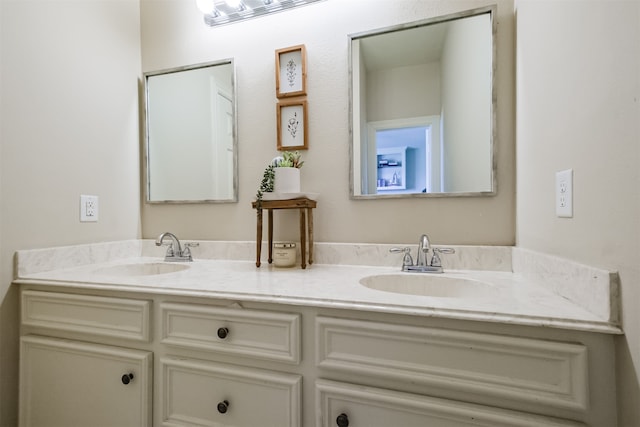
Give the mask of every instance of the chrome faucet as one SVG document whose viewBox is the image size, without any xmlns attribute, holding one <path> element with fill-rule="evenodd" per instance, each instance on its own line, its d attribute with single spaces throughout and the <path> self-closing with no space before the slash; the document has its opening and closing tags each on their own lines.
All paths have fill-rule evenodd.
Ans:
<svg viewBox="0 0 640 427">
<path fill-rule="evenodd" d="M 431 246 L 429 238 L 425 233 L 420 237 L 415 265 L 413 264 L 413 260 L 411 256 L 411 249 L 408 247 L 395 247 L 390 249 L 390 253 L 403 253 L 402 271 L 409 272 L 432 273 L 443 273 L 440 254 L 451 254 L 456 252 L 453 248 L 433 248 L 433 254 L 430 261 L 428 256 L 431 249 Z"/>
<path fill-rule="evenodd" d="M 198 243 L 185 243 L 183 250 L 179 240 L 175 235 L 169 232 L 163 232 L 155 241 L 156 246 L 166 245 L 168 246 L 165 257 L 165 261 L 171 262 L 174 261 L 185 261 L 189 262 L 193 261 L 190 249 L 192 247 L 198 246 Z M 165 236 L 171 239 L 171 243 L 164 243 Z"/>
<path fill-rule="evenodd" d="M 428 254 L 431 247 L 429 239 L 427 235 L 423 234 L 420 238 L 418 249 L 416 264 L 418 266 L 429 266 L 428 258 Z"/>
</svg>

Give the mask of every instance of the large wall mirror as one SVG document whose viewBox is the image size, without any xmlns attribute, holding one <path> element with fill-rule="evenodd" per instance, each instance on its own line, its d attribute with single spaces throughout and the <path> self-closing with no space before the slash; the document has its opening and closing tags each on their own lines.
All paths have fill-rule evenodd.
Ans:
<svg viewBox="0 0 640 427">
<path fill-rule="evenodd" d="M 494 195 L 496 186 L 494 142 L 495 136 L 495 5 L 445 16 L 349 36 L 350 62 L 351 164 L 351 196 L 357 199 L 407 197 Z"/>
<path fill-rule="evenodd" d="M 236 125 L 235 76 L 233 59 L 145 73 L 146 163 L 146 194 L 148 203 L 166 203 L 237 202 L 237 148 Z"/>
</svg>

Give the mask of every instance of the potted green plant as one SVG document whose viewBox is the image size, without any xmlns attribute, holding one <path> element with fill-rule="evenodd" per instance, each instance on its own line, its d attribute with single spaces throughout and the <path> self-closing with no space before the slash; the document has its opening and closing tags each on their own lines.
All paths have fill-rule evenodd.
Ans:
<svg viewBox="0 0 640 427">
<path fill-rule="evenodd" d="M 262 179 L 257 191 L 256 196 L 257 208 L 260 210 L 264 192 L 273 192 L 274 184 L 274 171 L 275 167 L 273 164 L 269 164 L 264 170 Z"/>
<path fill-rule="evenodd" d="M 256 196 L 257 206 L 260 207 L 265 192 L 294 193 L 300 191 L 300 181 L 299 170 L 305 162 L 301 160 L 301 155 L 298 151 L 294 152 L 285 151 L 282 156 L 275 157 L 270 164 L 264 170 L 262 179 L 257 191 Z M 289 175 L 293 175 L 292 179 Z M 291 182 L 286 180 L 294 180 Z"/>
<path fill-rule="evenodd" d="M 304 163 L 301 159 L 301 154 L 297 151 L 293 152 L 285 151 L 281 157 L 274 159 L 275 166 L 274 175 L 274 192 L 279 193 L 300 193 L 300 169 Z"/>
</svg>

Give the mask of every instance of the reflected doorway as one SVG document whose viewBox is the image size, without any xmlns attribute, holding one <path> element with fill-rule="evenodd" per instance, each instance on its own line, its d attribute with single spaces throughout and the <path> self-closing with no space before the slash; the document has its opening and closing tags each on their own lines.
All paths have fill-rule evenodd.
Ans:
<svg viewBox="0 0 640 427">
<path fill-rule="evenodd" d="M 368 181 L 364 187 L 368 189 L 369 194 L 399 194 L 432 193 L 442 192 L 442 142 L 440 136 L 440 116 L 430 116 L 407 119 L 370 122 L 368 126 L 369 148 L 369 158 L 367 162 L 372 173 L 367 173 Z"/>
</svg>

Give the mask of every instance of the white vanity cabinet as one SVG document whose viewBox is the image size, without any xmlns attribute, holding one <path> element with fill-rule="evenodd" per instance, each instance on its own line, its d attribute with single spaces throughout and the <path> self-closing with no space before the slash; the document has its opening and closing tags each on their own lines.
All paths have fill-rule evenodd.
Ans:
<svg viewBox="0 0 640 427">
<path fill-rule="evenodd" d="M 153 352 L 71 339 L 52 338 L 33 334 L 26 334 L 21 337 L 20 354 L 20 427 L 48 427 L 151 426 Z M 148 338 L 150 301 L 137 300 L 34 291 L 23 291 L 22 296 L 22 327 L 35 328 L 54 335 L 71 331 L 89 333 L 97 337 L 119 337 L 142 341 Z"/>
<path fill-rule="evenodd" d="M 488 426 L 495 427 L 616 426 L 613 336 L 607 334 L 368 311 L 323 307 L 221 299 L 159 293 L 153 294 L 65 287 L 23 282 L 21 292 L 20 426 L 180 426 L 289 427 Z"/>
</svg>

